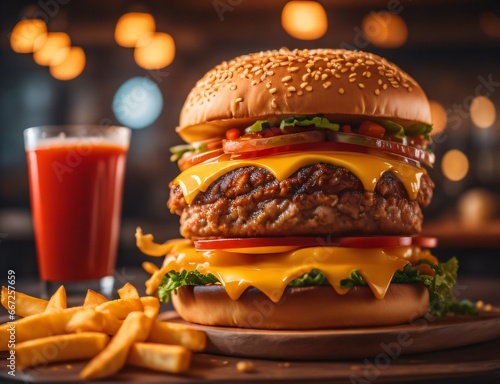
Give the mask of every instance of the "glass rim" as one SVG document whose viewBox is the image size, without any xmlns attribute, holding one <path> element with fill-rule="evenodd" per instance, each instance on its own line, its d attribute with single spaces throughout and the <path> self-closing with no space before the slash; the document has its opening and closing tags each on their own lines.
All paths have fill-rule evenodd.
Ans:
<svg viewBox="0 0 500 384">
<path fill-rule="evenodd" d="M 107 142 L 117 144 L 128 149 L 132 130 L 128 127 L 116 125 L 82 124 L 57 124 L 55 125 L 48 125 L 34 126 L 23 130 L 24 146 L 27 151 L 39 148 L 41 143 L 51 141 L 59 141 L 59 143 L 70 140 L 93 140 L 98 139 Z M 47 135 L 44 138 L 44 133 Z"/>
<path fill-rule="evenodd" d="M 118 125 L 109 125 L 78 123 L 73 124 L 47 124 L 25 128 L 23 131 L 23 133 L 39 130 L 47 130 L 51 129 L 64 131 L 66 129 L 70 130 L 75 129 L 92 128 L 96 128 L 104 130 L 123 130 L 131 132 L 133 130 L 129 127 Z"/>
</svg>

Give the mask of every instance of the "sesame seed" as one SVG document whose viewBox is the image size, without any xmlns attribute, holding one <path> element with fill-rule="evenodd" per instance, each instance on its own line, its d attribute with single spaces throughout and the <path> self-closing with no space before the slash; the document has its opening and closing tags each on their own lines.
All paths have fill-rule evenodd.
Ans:
<svg viewBox="0 0 500 384">
<path fill-rule="evenodd" d="M 325 73 L 321 75 L 321 79 L 324 80 L 326 80 L 328 78 L 328 74 Z"/>
<path fill-rule="evenodd" d="M 271 104 L 272 108 L 277 108 L 277 104 L 275 99 L 272 99 Z"/>
<path fill-rule="evenodd" d="M 281 80 L 282 82 L 286 82 L 291 80 L 292 78 L 292 77 L 288 75 L 288 76 L 283 77 Z"/>
<path fill-rule="evenodd" d="M 305 88 L 308 84 L 308 82 L 304 82 L 300 84 L 300 86 L 301 88 Z"/>
<path fill-rule="evenodd" d="M 305 66 L 305 68 L 309 69 L 314 66 L 314 63 L 307 63 Z"/>
<path fill-rule="evenodd" d="M 358 83 L 359 88 L 363 89 L 364 87 L 365 89 L 365 85 L 362 83 Z"/>
<path fill-rule="evenodd" d="M 258 83 L 254 80 L 252 80 L 251 85 L 254 86 Z"/>
<path fill-rule="evenodd" d="M 295 92 L 296 90 L 297 89 L 293 86 L 289 86 L 291 87 L 288 87 L 288 91 L 291 92 Z"/>
<path fill-rule="evenodd" d="M 331 82 L 328 81 L 328 82 L 323 83 L 323 87 L 326 89 L 330 87 L 331 86 Z"/>
<path fill-rule="evenodd" d="M 230 88 L 230 90 L 236 90 L 237 89 L 237 85 L 236 84 L 232 84 Z"/>
<path fill-rule="evenodd" d="M 271 82 L 269 82 L 266 84 L 266 88 L 268 89 L 271 88 L 271 84 L 272 86 Z"/>
<path fill-rule="evenodd" d="M 243 98 L 241 97 L 237 97 L 239 98 L 235 99 L 235 103 L 239 103 L 243 101 Z"/>
<path fill-rule="evenodd" d="M 288 71 L 291 72 L 295 72 L 299 70 L 299 67 L 288 67 Z"/>
<path fill-rule="evenodd" d="M 266 75 L 270 76 L 274 75 L 274 71 L 272 70 L 270 70 L 266 72 Z"/>
<path fill-rule="evenodd" d="M 277 90 L 277 88 L 272 88 L 268 90 L 270 91 L 269 92 L 272 94 L 274 94 Z"/>
<path fill-rule="evenodd" d="M 351 73 L 350 75 L 349 73 L 349 78 L 355 77 L 357 74 L 355 73 Z"/>
<path fill-rule="evenodd" d="M 343 88 L 339 88 L 338 90 L 339 94 L 344 94 L 345 92 Z"/>
<path fill-rule="evenodd" d="M 387 88 L 387 84 L 383 84 L 383 89 L 386 90 Z"/>
<path fill-rule="evenodd" d="M 380 85 L 382 85 L 382 80 L 380 79 L 378 79 L 377 83 Z"/>
<path fill-rule="evenodd" d="M 349 69 L 350 68 L 345 67 L 341 69 L 340 72 L 343 73 L 347 72 Z"/>
<path fill-rule="evenodd" d="M 350 81 L 351 83 L 356 81 L 356 79 L 357 78 L 353 77 L 349 79 L 349 83 Z"/>
<path fill-rule="evenodd" d="M 298 96 L 301 96 L 303 93 L 302 89 L 301 91 L 300 89 L 297 93 Z"/>
<path fill-rule="evenodd" d="M 366 71 L 366 77 L 369 78 L 371 77 L 371 72 L 370 71 Z"/>
<path fill-rule="evenodd" d="M 302 77 L 302 81 L 305 81 L 303 82 L 307 81 L 310 76 L 310 74 L 308 73 L 304 74 Z"/>
<path fill-rule="evenodd" d="M 341 78 L 341 75 L 337 73 L 334 75 L 337 79 Z"/>
<path fill-rule="evenodd" d="M 316 81 L 319 80 L 319 75 L 317 72 L 314 76 L 314 78 Z"/>
<path fill-rule="evenodd" d="M 376 94 L 374 95 L 378 95 L 376 96 L 380 95 L 380 90 L 379 89 L 375 89 L 374 93 Z"/>
<path fill-rule="evenodd" d="M 310 92 L 311 91 L 313 90 L 313 87 L 309 85 L 305 87 L 305 90 Z"/>
<path fill-rule="evenodd" d="M 370 65 L 374 65 L 375 63 L 375 62 L 371 60 L 367 60 L 366 59 L 365 64 Z"/>
</svg>

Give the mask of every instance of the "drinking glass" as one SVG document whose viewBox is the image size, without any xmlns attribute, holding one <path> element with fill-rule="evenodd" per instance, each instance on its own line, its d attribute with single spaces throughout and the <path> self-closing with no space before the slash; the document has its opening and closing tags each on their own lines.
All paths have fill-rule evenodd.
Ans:
<svg viewBox="0 0 500 384">
<path fill-rule="evenodd" d="M 88 287 L 109 296 L 113 293 L 114 271 L 116 261 L 126 160 L 131 134 L 129 128 L 113 126 L 75 125 L 64 126 L 45 126 L 29 128 L 24 131 L 24 139 L 28 165 L 31 203 L 34 225 L 39 271 L 42 284 L 42 297 L 50 296 L 60 284 L 64 284 L 68 295 L 84 295 Z"/>
</svg>

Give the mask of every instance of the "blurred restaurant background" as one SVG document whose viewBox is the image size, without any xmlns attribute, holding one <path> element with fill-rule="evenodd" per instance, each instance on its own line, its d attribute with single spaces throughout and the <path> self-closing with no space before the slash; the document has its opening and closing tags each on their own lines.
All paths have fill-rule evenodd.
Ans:
<svg viewBox="0 0 500 384">
<path fill-rule="evenodd" d="M 33 277 L 37 275 L 34 239 L 30 208 L 27 167 L 23 143 L 23 130 L 31 126 L 73 123 L 118 124 L 134 128 L 127 164 L 118 267 L 139 265 L 145 258 L 135 247 L 134 231 L 137 225 L 160 241 L 179 236 L 178 217 L 170 214 L 166 206 L 169 182 L 179 171 L 170 161 L 169 147 L 182 143 L 175 130 L 184 99 L 197 80 L 218 62 L 246 53 L 276 48 L 344 48 L 370 51 L 398 64 L 419 82 L 431 100 L 435 131 L 433 149 L 438 160 L 429 173 L 437 185 L 431 206 L 425 210 L 424 233 L 440 238 L 440 247 L 434 251 L 442 259 L 457 255 L 464 275 L 500 279 L 500 118 L 496 115 L 500 105 L 500 2 L 476 0 L 324 0 L 320 1 L 250 0 L 117 1 L 107 0 L 1 0 L 0 6 L 0 271 L 15 270 L 18 276 Z"/>
</svg>

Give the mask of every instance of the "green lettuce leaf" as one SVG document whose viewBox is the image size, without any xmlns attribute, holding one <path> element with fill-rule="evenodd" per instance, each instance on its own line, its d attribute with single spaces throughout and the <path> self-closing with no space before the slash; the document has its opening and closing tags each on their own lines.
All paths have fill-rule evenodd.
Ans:
<svg viewBox="0 0 500 384">
<path fill-rule="evenodd" d="M 434 264 L 427 260 L 420 260 L 418 264 L 427 264 L 436 272 L 435 276 L 425 275 L 409 264 L 401 271 L 396 271 L 390 284 L 423 283 L 429 291 L 430 305 L 429 314 L 438 317 L 444 316 L 448 313 L 465 314 L 469 315 L 479 313 L 473 303 L 467 300 L 458 301 L 455 297 L 453 290 L 455 285 L 458 267 L 458 260 L 454 257 L 444 263 Z M 180 273 L 171 270 L 164 278 L 158 289 L 158 296 L 161 301 L 169 302 L 172 292 L 185 285 L 207 285 L 221 283 L 213 274 L 204 275 L 197 271 L 184 271 Z M 321 271 L 315 269 L 292 281 L 288 287 L 300 287 L 330 285 L 327 278 Z M 341 288 L 351 288 L 355 286 L 366 286 L 367 284 L 359 270 L 353 270 L 348 278 L 341 280 Z"/>
<path fill-rule="evenodd" d="M 219 280 L 212 274 L 204 275 L 197 271 L 191 271 L 189 272 L 185 270 L 183 272 L 179 273 L 172 270 L 164 276 L 162 282 L 158 288 L 157 294 L 159 299 L 164 302 L 169 302 L 171 297 L 172 293 L 181 287 L 185 285 L 208 285 L 210 284 L 219 283 Z"/>
</svg>

